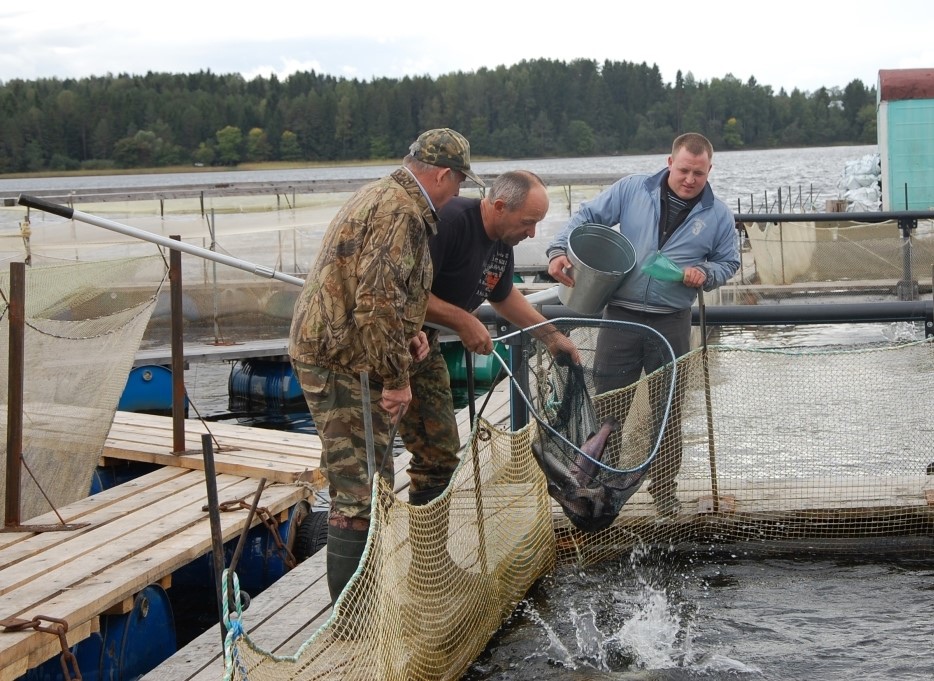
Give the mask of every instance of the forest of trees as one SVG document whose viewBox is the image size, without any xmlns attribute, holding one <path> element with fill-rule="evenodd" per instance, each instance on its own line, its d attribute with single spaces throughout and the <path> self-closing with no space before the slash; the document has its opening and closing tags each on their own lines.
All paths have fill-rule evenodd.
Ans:
<svg viewBox="0 0 934 681">
<path fill-rule="evenodd" d="M 280 161 L 337 161 L 402 158 L 410 142 L 424 129 L 451 126 L 468 136 L 475 157 L 528 158 L 665 152 L 676 134 L 691 130 L 705 134 L 717 149 L 792 147 L 876 143 L 876 93 L 859 80 L 814 92 L 775 92 L 751 78 L 744 83 L 730 75 L 702 83 L 679 71 L 674 83 L 664 83 L 657 67 L 626 62 L 562 61 L 542 59 L 473 72 L 397 79 L 350 80 L 308 72 L 296 73 L 283 80 L 260 77 L 247 81 L 240 75 L 154 73 L 69 79 L 12 80 L 0 83 L 0 173 L 191 165 L 233 166 L 245 162 Z"/>
</svg>

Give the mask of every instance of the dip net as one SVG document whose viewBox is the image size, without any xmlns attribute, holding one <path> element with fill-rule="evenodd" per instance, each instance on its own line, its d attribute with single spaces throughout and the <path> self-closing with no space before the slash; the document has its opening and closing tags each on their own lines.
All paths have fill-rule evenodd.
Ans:
<svg viewBox="0 0 934 681">
<path fill-rule="evenodd" d="M 677 371 L 674 353 L 664 337 L 650 327 L 628 322 L 605 320 L 557 319 L 500 338 L 520 344 L 524 366 L 528 366 L 528 387 L 521 384 L 497 354 L 515 387 L 515 391 L 538 426 L 538 440 L 531 445 L 534 457 L 545 475 L 549 492 L 576 528 L 593 533 L 613 523 L 624 503 L 637 491 L 661 447 L 667 423 L 679 406 L 674 402 Z M 558 338 L 568 338 L 578 353 L 574 358 L 567 351 L 554 349 Z M 643 364 L 660 367 L 643 380 Z"/>
<path fill-rule="evenodd" d="M 22 461 L 20 520 L 24 521 L 83 498 L 89 495 L 92 478 L 137 351 L 152 314 L 167 270 L 161 255 L 114 260 L 73 263 L 34 258 L 31 266 L 25 268 Z M 11 272 L 8 263 L 0 275 L 0 383 L 3 387 L 0 409 L 3 455 L 6 461 L 9 386 Z M 6 465 L 0 468 L 0 496 L 6 497 Z"/>
</svg>

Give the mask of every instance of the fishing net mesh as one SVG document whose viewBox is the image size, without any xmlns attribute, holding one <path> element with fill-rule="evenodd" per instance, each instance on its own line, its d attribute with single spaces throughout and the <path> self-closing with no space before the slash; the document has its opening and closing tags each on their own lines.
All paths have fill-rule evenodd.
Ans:
<svg viewBox="0 0 934 681">
<path fill-rule="evenodd" d="M 115 201 L 81 204 L 78 209 L 163 238 L 178 236 L 183 243 L 235 258 L 243 258 L 263 266 L 302 277 L 310 268 L 327 225 L 346 194 L 308 194 L 300 195 L 213 197 L 159 201 Z M 183 304 L 187 342 L 230 343 L 287 337 L 299 286 L 260 277 L 253 273 L 186 254 L 182 256 Z M 65 260 L 88 262 L 151 256 L 159 251 L 153 243 L 76 220 L 69 220 L 46 212 L 17 209 L 16 218 L 21 228 L 17 231 L 0 229 L 0 258 Z M 167 315 L 156 314 L 143 340 L 143 348 L 166 346 L 171 335 Z M 167 291 L 160 300 L 157 311 L 169 310 Z"/>
<path fill-rule="evenodd" d="M 895 292 L 902 280 L 931 285 L 931 264 L 934 260 L 934 221 L 919 220 L 906 239 L 896 221 L 873 223 L 839 222 L 751 222 L 743 225 L 743 261 L 748 266 L 754 265 L 754 272 L 746 276 L 741 272 L 740 277 L 753 286 L 742 291 L 745 297 L 754 297 L 760 294 L 781 298 L 802 297 L 805 293 L 840 290 L 841 282 L 850 282 L 852 286 L 876 292 Z M 799 285 L 794 287 L 764 289 L 791 284 Z"/>
<path fill-rule="evenodd" d="M 267 679 L 457 679 L 487 644 L 490 637 L 515 608 L 533 582 L 553 568 L 556 554 L 550 498 L 529 448 L 535 431 L 531 425 L 513 433 L 479 418 L 463 460 L 445 494 L 424 507 L 399 502 L 381 477 L 374 492 L 370 539 L 360 568 L 337 602 L 330 619 L 293 657 L 274 657 L 253 644 L 247 634 L 229 642 L 227 678 L 260 680 Z"/>
<path fill-rule="evenodd" d="M 479 417 L 448 493 L 429 506 L 410 507 L 381 485 L 375 495 L 375 520 L 361 569 L 338 602 L 329 620 L 292 656 L 274 656 L 253 643 L 248 635 L 249 610 L 228 638 L 227 679 L 458 679 L 535 581 L 557 564 L 587 565 L 619 557 L 641 545 L 737 545 L 758 553 L 812 550 L 840 552 L 891 551 L 934 552 L 934 475 L 926 474 L 934 459 L 934 429 L 918 403 L 934 390 L 934 338 L 883 347 L 813 351 L 740 349 L 716 345 L 680 357 L 674 401 L 680 402 L 681 466 L 675 471 L 681 510 L 672 516 L 661 515 L 650 492 L 652 474 L 646 476 L 608 527 L 595 531 L 580 530 L 549 492 L 549 483 L 532 450 L 542 440 L 544 413 L 557 408 L 552 373 L 568 371 L 541 347 L 522 355 L 521 364 L 528 367 L 528 402 L 543 411 L 519 429 Z M 604 456 L 624 469 L 641 467 L 652 448 L 663 372 L 645 377 L 632 387 L 592 395 L 596 422 L 613 413 L 627 427 L 615 432 Z M 567 330 L 586 354 L 585 339 L 594 329 Z M 679 443 L 664 438 L 655 459 L 677 461 L 665 448 Z M 899 425 L 880 428 L 883 421 Z"/>
<path fill-rule="evenodd" d="M 91 480 L 142 337 L 149 322 L 165 273 L 165 263 L 160 256 L 68 264 L 36 261 L 25 269 L 22 463 L 20 519 L 24 521 L 51 510 L 49 502 L 56 508 L 88 496 Z M 0 357 L 0 383 L 3 387 L 0 410 L 4 462 L 7 449 L 10 321 L 9 309 L 11 274 L 9 267 L 0 274 Z M 6 502 L 6 466 L 0 467 L 0 494 Z"/>
</svg>

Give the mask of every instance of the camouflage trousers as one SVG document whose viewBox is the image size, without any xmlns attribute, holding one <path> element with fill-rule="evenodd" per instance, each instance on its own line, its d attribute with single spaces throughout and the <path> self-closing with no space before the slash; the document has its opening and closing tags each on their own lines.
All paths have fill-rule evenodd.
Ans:
<svg viewBox="0 0 934 681">
<path fill-rule="evenodd" d="M 435 497 L 446 487 L 459 462 L 458 453 L 460 445 L 449 372 L 436 338 L 427 357 L 414 365 L 410 377 L 410 382 L 413 398 L 400 424 L 400 434 L 407 449 L 412 455 L 408 470 L 410 479 L 410 492 L 432 492 Z"/>
<path fill-rule="evenodd" d="M 367 461 L 360 377 L 294 361 L 293 366 L 316 426 L 322 447 L 321 466 L 329 481 L 330 507 L 330 524 L 348 529 L 364 529 L 369 525 L 371 492 Z M 448 371 L 436 341 L 426 359 L 412 366 L 409 383 L 414 397 L 398 429 L 412 456 L 409 466 L 410 492 L 446 486 L 458 462 L 459 440 Z M 377 472 L 393 485 L 395 472 L 389 437 L 391 426 L 388 414 L 379 406 L 382 385 L 371 378 L 369 407 L 372 415 L 373 439 Z"/>
</svg>

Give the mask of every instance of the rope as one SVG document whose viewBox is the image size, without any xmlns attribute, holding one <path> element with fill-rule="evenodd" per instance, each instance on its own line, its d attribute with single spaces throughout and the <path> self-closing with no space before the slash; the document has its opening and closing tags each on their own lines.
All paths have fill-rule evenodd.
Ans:
<svg viewBox="0 0 934 681">
<path fill-rule="evenodd" d="M 228 632 L 224 644 L 224 652 L 225 668 L 224 681 L 231 681 L 234 669 L 235 647 L 236 642 L 244 633 L 242 622 L 242 607 L 240 595 L 239 579 L 235 571 L 233 577 L 233 598 L 236 608 L 234 613 L 229 613 L 230 603 L 230 598 L 223 598 L 223 622 Z M 248 679 L 248 673 L 241 658 L 236 654 L 236 662 L 238 666 L 239 678 Z M 230 569 L 224 569 L 222 577 L 222 593 L 228 594 Z"/>
</svg>

